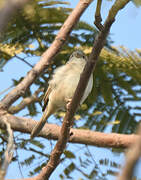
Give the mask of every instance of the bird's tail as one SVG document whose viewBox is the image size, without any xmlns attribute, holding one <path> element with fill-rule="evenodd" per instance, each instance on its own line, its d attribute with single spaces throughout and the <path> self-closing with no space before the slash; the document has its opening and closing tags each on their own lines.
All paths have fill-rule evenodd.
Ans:
<svg viewBox="0 0 141 180">
<path fill-rule="evenodd" d="M 32 139 L 39 134 L 39 133 L 43 127 L 45 125 L 46 121 L 50 115 L 51 114 L 48 114 L 47 108 L 46 108 L 41 119 L 40 120 L 33 129 L 31 133 L 30 139 L 31 138 Z"/>
</svg>

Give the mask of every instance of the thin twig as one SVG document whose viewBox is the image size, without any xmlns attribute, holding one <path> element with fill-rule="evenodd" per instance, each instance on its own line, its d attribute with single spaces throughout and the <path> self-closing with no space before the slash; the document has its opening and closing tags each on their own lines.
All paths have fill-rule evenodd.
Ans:
<svg viewBox="0 0 141 180">
<path fill-rule="evenodd" d="M 91 157 L 92 160 L 95 165 L 95 168 L 97 165 L 97 168 L 101 174 L 103 176 L 100 178 L 105 180 L 105 176 L 104 178 L 105 175 L 104 174 L 98 165 L 98 164 L 91 153 L 89 149 L 88 145 L 85 145 L 88 152 Z"/>
<path fill-rule="evenodd" d="M 97 4 L 95 16 L 95 20 L 94 23 L 99 30 L 101 31 L 103 29 L 103 25 L 101 23 L 102 19 L 101 16 L 101 8 L 102 0 L 97 0 Z"/>
<path fill-rule="evenodd" d="M 29 148 L 29 150 L 38 154 L 40 154 L 40 155 L 45 157 L 48 158 L 51 156 L 49 155 L 48 155 L 42 152 L 32 148 Z"/>
<path fill-rule="evenodd" d="M 20 161 L 19 163 L 19 158 L 17 158 L 18 165 L 19 171 L 21 175 L 22 178 L 24 178 L 22 171 Z M 18 154 L 17 148 L 15 148 L 16 156 L 19 157 Z"/>
<path fill-rule="evenodd" d="M 23 58 L 20 57 L 15 54 L 14 57 L 15 57 L 28 65 L 33 68 L 35 66 L 32 65 Z"/>
<path fill-rule="evenodd" d="M 42 92 L 43 92 L 44 88 L 38 88 L 40 89 L 36 90 L 34 94 L 29 97 L 24 98 L 19 104 L 15 106 L 11 106 L 8 110 L 9 113 L 14 114 L 18 112 L 23 109 L 30 104 L 36 102 L 40 102 L 41 101 L 41 97 L 38 97 L 39 93 Z"/>
</svg>

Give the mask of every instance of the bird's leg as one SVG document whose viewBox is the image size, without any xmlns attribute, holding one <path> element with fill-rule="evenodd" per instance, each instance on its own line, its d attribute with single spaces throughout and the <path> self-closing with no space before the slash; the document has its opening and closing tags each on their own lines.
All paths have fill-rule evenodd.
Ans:
<svg viewBox="0 0 141 180">
<path fill-rule="evenodd" d="M 102 20 L 101 15 L 101 6 L 102 0 L 97 0 L 97 4 L 95 16 L 95 20 L 94 23 L 99 30 L 101 31 L 103 29 L 103 25 L 101 23 Z"/>
<path fill-rule="evenodd" d="M 70 109 L 70 105 L 72 100 L 71 98 L 67 98 L 65 99 L 66 101 L 66 109 L 69 110 Z"/>
<path fill-rule="evenodd" d="M 64 99 L 66 100 L 66 109 L 69 110 L 70 109 L 70 105 L 72 100 L 72 98 L 68 98 Z M 70 128 L 74 127 L 73 126 L 73 123 L 72 122 Z"/>
<path fill-rule="evenodd" d="M 66 103 L 66 109 L 69 110 L 70 109 L 70 105 L 72 100 L 72 98 L 67 98 L 65 99 Z M 79 105 L 78 108 L 80 105 L 79 103 Z"/>
</svg>

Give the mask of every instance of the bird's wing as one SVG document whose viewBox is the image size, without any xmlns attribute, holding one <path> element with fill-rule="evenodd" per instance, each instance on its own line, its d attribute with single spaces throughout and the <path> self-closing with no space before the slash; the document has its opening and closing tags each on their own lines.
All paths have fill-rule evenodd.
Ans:
<svg viewBox="0 0 141 180">
<path fill-rule="evenodd" d="M 49 97 L 50 94 L 52 90 L 51 86 L 50 85 L 45 93 L 45 96 L 44 94 L 43 100 L 44 104 L 42 108 L 42 111 L 44 111 L 48 103 Z"/>
<path fill-rule="evenodd" d="M 62 80 L 62 77 L 65 77 L 66 71 L 67 73 L 68 67 L 67 69 L 65 65 L 62 66 L 55 69 L 57 70 L 55 70 L 51 80 L 49 82 L 49 86 L 43 98 L 44 105 L 43 106 L 42 111 L 44 111 L 48 103 L 50 92 L 51 94 L 52 90 L 58 86 L 58 83 L 59 85 Z"/>
</svg>

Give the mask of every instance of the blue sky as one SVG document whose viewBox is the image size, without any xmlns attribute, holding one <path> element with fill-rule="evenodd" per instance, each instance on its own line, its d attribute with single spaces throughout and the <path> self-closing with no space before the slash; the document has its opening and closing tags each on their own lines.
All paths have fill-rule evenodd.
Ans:
<svg viewBox="0 0 141 180">
<path fill-rule="evenodd" d="M 141 39 L 141 8 L 136 8 L 134 4 L 131 2 L 121 11 L 120 11 L 116 19 L 116 21 L 113 25 L 111 29 L 111 38 L 114 42 L 113 46 L 119 46 L 121 45 L 133 50 L 137 48 L 141 49 L 141 43 L 140 45 Z M 0 84 L 1 84 L 0 88 L 0 92 L 11 85 L 12 84 L 12 80 L 10 79 L 19 79 L 20 76 L 25 76 L 26 74 L 30 69 L 27 65 L 22 62 L 17 60 L 18 59 L 13 59 L 12 61 L 8 62 L 6 66 L 4 67 L 3 72 L 0 72 Z M 95 8 L 96 6 L 96 1 L 94 1 L 85 12 L 81 18 L 81 20 L 85 21 L 90 24 L 93 25 Z M 114 1 L 104 1 L 102 7 L 102 17 L 104 21 L 108 13 L 108 11 L 113 2 Z M 18 170 L 18 166 L 16 163 L 13 167 L 10 166 L 7 178 L 15 178 L 15 168 L 17 173 Z M 99 151 L 99 148 L 95 148 L 93 147 L 92 146 L 91 151 L 95 150 L 95 158 L 97 162 L 99 160 L 98 155 L 100 158 L 101 154 L 101 151 Z M 110 155 L 109 150 L 105 150 L 102 152 L 102 156 L 107 157 L 107 153 L 109 153 L 109 157 Z M 78 2 L 78 0 L 73 1 L 69 0 L 71 3 L 72 1 L 71 7 L 75 7 L 75 6 Z M 40 59 L 36 58 L 38 59 L 34 59 L 34 61 L 30 61 L 35 63 Z M 55 177 L 55 173 L 57 176 L 59 169 L 55 172 L 53 177 Z M 121 163 L 121 159 L 123 160 L 122 154 L 119 158 Z M 40 119 L 41 113 L 38 118 L 37 116 L 36 119 Z M 23 111 L 20 115 L 22 116 L 24 113 Z M 17 174 L 17 177 L 20 177 L 20 174 Z"/>
<path fill-rule="evenodd" d="M 141 48 L 141 43 L 140 45 L 141 39 L 141 8 L 137 8 L 131 1 L 124 9 L 119 12 L 116 18 L 116 20 L 112 26 L 110 33 L 111 33 L 111 38 L 114 42 L 113 46 L 118 46 L 122 45 L 128 48 L 133 50 L 136 48 Z M 81 18 L 81 20 L 83 20 L 92 25 L 93 25 L 95 8 L 96 6 L 96 1 L 93 1 L 93 2 L 84 13 Z M 113 1 L 103 1 L 102 8 L 102 19 L 105 20 L 107 16 L 109 9 L 113 3 L 115 1 L 111 0 Z M 68 0 L 71 2 L 71 6 L 74 8 L 79 1 L 78 0 L 72 1 Z"/>
</svg>

